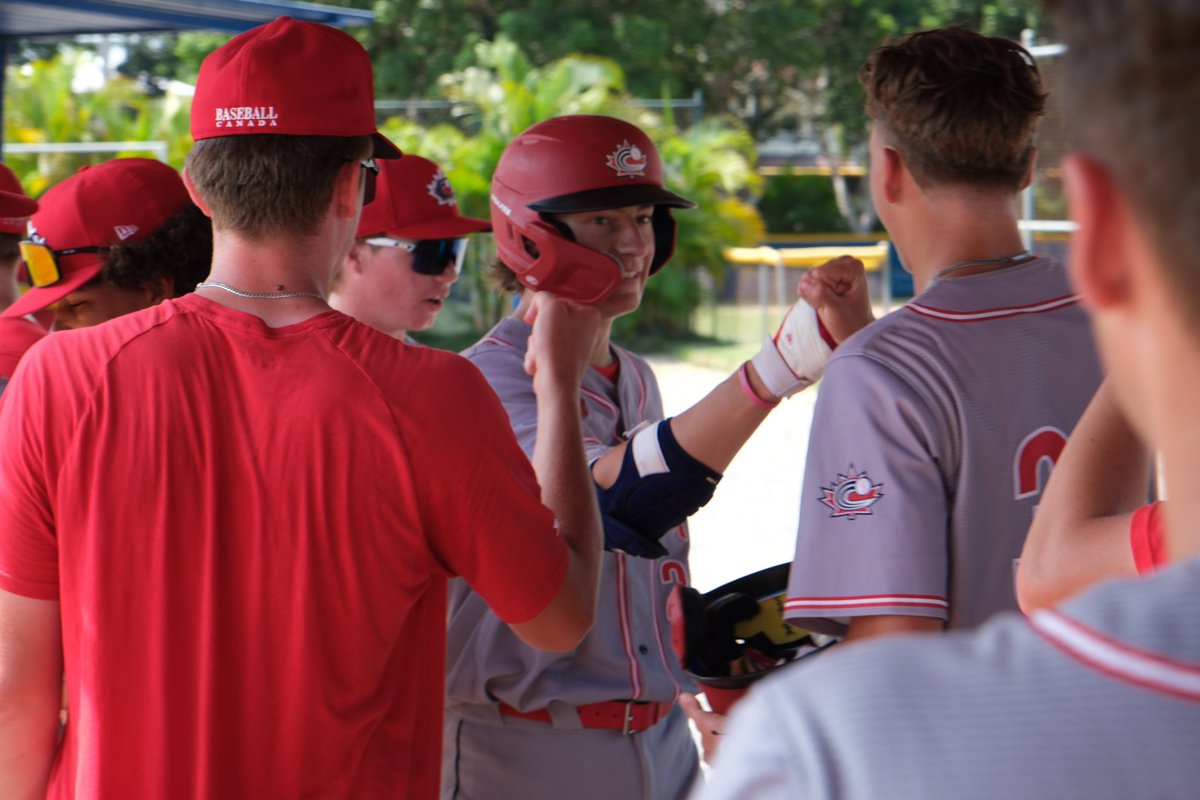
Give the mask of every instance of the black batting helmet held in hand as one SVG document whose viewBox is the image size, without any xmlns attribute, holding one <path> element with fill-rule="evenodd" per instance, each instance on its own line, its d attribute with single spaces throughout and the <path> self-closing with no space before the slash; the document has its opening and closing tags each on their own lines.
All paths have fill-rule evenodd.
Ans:
<svg viewBox="0 0 1200 800">
<path fill-rule="evenodd" d="M 751 684 L 777 668 L 832 644 L 827 638 L 817 637 L 786 622 L 783 614 L 790 564 L 785 563 L 742 577 L 703 594 L 690 587 L 676 586 L 669 600 L 668 613 L 672 626 L 672 642 L 683 667 L 701 686 L 713 710 L 724 715 Z"/>
</svg>

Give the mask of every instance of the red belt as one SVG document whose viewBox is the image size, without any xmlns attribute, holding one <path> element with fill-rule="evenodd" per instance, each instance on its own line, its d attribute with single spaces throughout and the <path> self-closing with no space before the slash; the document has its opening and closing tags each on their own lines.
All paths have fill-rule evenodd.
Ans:
<svg viewBox="0 0 1200 800">
<path fill-rule="evenodd" d="M 617 730 L 625 734 L 640 732 L 650 728 L 667 715 L 673 707 L 673 702 L 609 701 L 598 703 L 574 706 L 583 728 L 596 729 Z M 502 714 L 509 716 L 550 724 L 552 720 L 549 710 L 543 709 L 526 712 L 521 711 L 502 702 L 499 707 Z"/>
</svg>

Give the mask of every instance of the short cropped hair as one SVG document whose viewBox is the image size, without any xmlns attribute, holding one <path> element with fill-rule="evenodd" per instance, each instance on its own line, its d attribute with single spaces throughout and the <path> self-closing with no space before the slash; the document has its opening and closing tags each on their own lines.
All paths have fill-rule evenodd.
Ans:
<svg viewBox="0 0 1200 800">
<path fill-rule="evenodd" d="M 371 137 L 300 136 L 257 134 L 203 139 L 195 143 L 186 160 L 187 173 L 210 211 L 215 230 L 235 232 L 251 240 L 278 235 L 312 236 L 332 199 L 336 176 L 348 161 L 366 158 L 372 150 Z"/>
<path fill-rule="evenodd" d="M 1047 0 L 1060 37 L 1066 45 L 1063 100 L 1073 148 L 1105 164 L 1144 227 L 1166 275 L 1200 334 L 1200 172 L 1200 148 L 1196 147 L 1197 113 L 1200 103 L 1200 6 L 1193 0 Z"/>
<path fill-rule="evenodd" d="M 879 47 L 869 57 L 858 74 L 867 92 L 866 113 L 904 157 L 908 168 L 922 188 L 943 184 L 959 184 L 1019 192 L 1032 160 L 1037 120 L 1044 113 L 1046 97 L 1035 61 L 1023 47 L 1008 39 L 980 35 L 965 28 L 951 27 L 912 34 Z"/>
<path fill-rule="evenodd" d="M 123 289 L 136 290 L 151 286 L 164 278 L 168 279 L 174 296 L 179 296 L 192 291 L 209 273 L 212 256 L 212 229 L 210 221 L 195 205 L 188 203 L 147 238 L 110 248 L 103 253 L 103 267 L 96 280 L 111 283 Z"/>
</svg>

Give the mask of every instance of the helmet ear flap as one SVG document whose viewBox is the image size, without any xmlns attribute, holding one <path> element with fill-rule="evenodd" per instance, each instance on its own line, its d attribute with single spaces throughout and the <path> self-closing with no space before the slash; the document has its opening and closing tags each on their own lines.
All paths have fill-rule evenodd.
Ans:
<svg viewBox="0 0 1200 800">
<path fill-rule="evenodd" d="M 677 231 L 677 225 L 669 206 L 658 205 L 654 208 L 652 220 L 655 249 L 649 273 L 653 275 L 661 269 L 673 255 L 676 243 Z"/>
<path fill-rule="evenodd" d="M 563 298 L 585 304 L 598 303 L 607 297 L 622 279 L 622 265 L 612 256 L 583 247 L 561 233 L 558 227 L 561 223 L 538 219 L 514 230 L 515 237 L 521 237 L 525 256 L 526 269 L 518 269 L 516 264 L 510 264 L 520 282 L 535 290 L 551 292 Z M 533 244 L 533 253 L 525 244 L 525 240 Z"/>
</svg>

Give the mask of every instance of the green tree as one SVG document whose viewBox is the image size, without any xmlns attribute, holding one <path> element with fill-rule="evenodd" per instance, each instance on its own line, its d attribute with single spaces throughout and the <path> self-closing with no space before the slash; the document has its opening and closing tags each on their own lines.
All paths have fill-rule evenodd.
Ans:
<svg viewBox="0 0 1200 800">
<path fill-rule="evenodd" d="M 50 59 L 9 67 L 6 73 L 6 105 L 4 121 L 5 142 L 22 144 L 59 143 L 140 142 L 161 141 L 167 142 L 168 160 L 178 168 L 191 145 L 188 123 L 189 99 L 171 94 L 155 99 L 148 98 L 132 80 L 123 77 L 110 80 L 94 91 L 76 92 L 73 88 L 77 67 L 85 51 L 65 49 Z M 70 175 L 81 165 L 129 155 L 149 156 L 145 149 L 120 153 L 43 153 L 35 155 L 5 154 L 5 161 L 17 174 L 28 192 L 35 196 Z"/>
<path fill-rule="evenodd" d="M 152 96 L 165 94 L 171 80 L 193 85 L 204 58 L 231 38 L 230 34 L 215 33 L 199 31 L 174 34 L 133 34 L 125 39 L 126 59 L 117 69 L 119 73 L 135 80 L 142 91 Z"/>
</svg>

